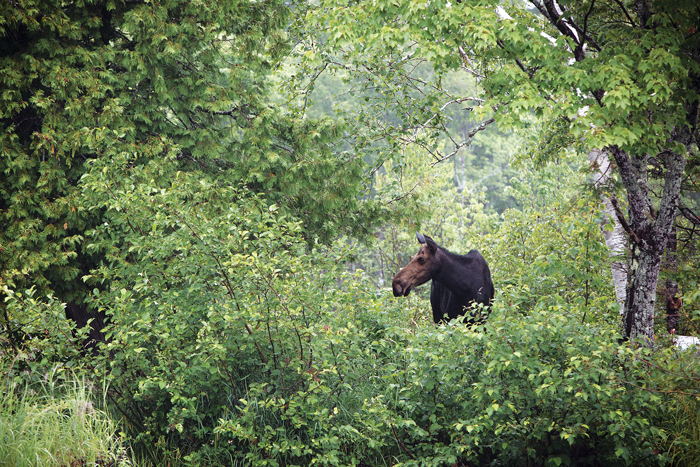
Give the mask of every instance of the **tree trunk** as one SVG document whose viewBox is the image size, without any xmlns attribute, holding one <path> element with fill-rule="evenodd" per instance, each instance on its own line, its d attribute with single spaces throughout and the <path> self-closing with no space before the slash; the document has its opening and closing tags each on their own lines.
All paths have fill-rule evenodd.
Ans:
<svg viewBox="0 0 700 467">
<path fill-rule="evenodd" d="M 666 302 L 666 326 L 669 334 L 678 334 L 679 328 L 679 315 L 681 302 L 678 296 L 679 290 L 678 284 L 669 278 L 666 282 L 664 294 Z M 677 233 L 675 224 L 671 231 L 666 249 L 666 257 L 664 269 L 670 273 L 675 273 L 678 267 L 677 244 Z"/>
<path fill-rule="evenodd" d="M 669 279 L 666 282 L 665 296 L 666 300 L 666 323 L 669 334 L 674 335 L 678 334 L 679 326 L 679 314 L 681 302 L 680 298 L 678 296 L 679 289 L 677 283 Z"/>
<path fill-rule="evenodd" d="M 623 336 L 633 339 L 642 338 L 647 346 L 653 346 L 654 338 L 654 312 L 656 300 L 656 290 L 660 268 L 662 254 L 652 249 L 642 249 L 639 244 L 633 243 L 631 249 L 625 308 L 623 314 Z"/>
<path fill-rule="evenodd" d="M 627 277 L 627 268 L 623 258 L 627 241 L 627 237 L 615 211 L 611 198 L 603 194 L 601 198 L 603 206 L 603 211 L 608 217 L 601 222 L 601 228 L 606 244 L 609 249 L 614 260 L 611 265 L 612 276 L 616 299 L 619 305 L 619 313 L 623 314 L 626 293 Z M 608 189 L 612 192 L 612 170 L 607 152 L 595 149 L 589 152 L 588 157 L 593 170 L 594 184 L 597 189 L 603 190 Z M 608 221 L 613 223 L 613 230 L 605 228 Z"/>
<path fill-rule="evenodd" d="M 686 160 L 682 155 L 674 151 L 664 151 L 662 160 L 660 154 L 653 160 L 647 155 L 630 155 L 615 145 L 607 149 L 617 162 L 619 175 L 627 191 L 629 222 L 627 222 L 614 197 L 612 200 L 618 219 L 629 236 L 630 252 L 625 306 L 623 314 L 623 337 L 634 340 L 639 339 L 652 348 L 654 340 L 654 312 L 656 300 L 656 292 L 662 257 L 670 235 L 679 201 L 681 182 Z M 665 169 L 662 197 L 657 211 L 653 208 L 648 189 L 648 167 L 652 164 L 659 165 L 660 159 Z"/>
</svg>

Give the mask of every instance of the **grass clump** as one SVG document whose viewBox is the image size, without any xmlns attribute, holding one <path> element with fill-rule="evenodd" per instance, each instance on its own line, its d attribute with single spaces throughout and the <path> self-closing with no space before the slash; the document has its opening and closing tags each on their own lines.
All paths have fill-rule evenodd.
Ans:
<svg viewBox="0 0 700 467">
<path fill-rule="evenodd" d="M 673 459 L 674 465 L 678 467 L 692 467 L 698 465 L 697 463 L 700 458 L 700 401 L 697 396 L 677 395 L 673 399 L 673 401 L 668 412 L 668 417 L 666 421 L 667 429 L 670 433 L 668 445 L 669 456 Z"/>
<path fill-rule="evenodd" d="M 40 387 L 15 384 L 6 380 L 2 392 L 2 403 L 0 407 L 0 465 L 19 467 L 100 465 L 105 466 L 118 466 L 131 465 L 123 454 L 114 423 L 106 413 L 95 406 L 90 393 L 90 383 L 82 378 L 57 382 L 56 373 L 51 373 Z"/>
</svg>

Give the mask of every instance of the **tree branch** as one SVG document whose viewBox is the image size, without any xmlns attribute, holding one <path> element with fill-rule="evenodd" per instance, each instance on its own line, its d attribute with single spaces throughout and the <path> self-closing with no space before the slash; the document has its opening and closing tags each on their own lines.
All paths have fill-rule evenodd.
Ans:
<svg viewBox="0 0 700 467">
<path fill-rule="evenodd" d="M 452 157 L 463 147 L 470 144 L 473 138 L 479 131 L 483 131 L 488 125 L 495 122 L 495 116 L 489 119 L 484 121 L 477 126 L 469 132 L 467 136 L 467 140 L 455 145 L 455 149 L 451 153 L 444 156 L 440 155 L 435 162 L 431 163 L 431 166 L 434 166 L 439 163 Z"/>
<path fill-rule="evenodd" d="M 634 237 L 635 243 L 640 243 L 640 239 L 636 234 L 631 228 L 627 222 L 618 204 L 618 202 L 615 196 L 611 196 L 610 200 L 620 224 L 630 237 Z"/>
<path fill-rule="evenodd" d="M 591 5 L 588 11 L 584 17 L 584 25 L 582 33 L 583 40 L 579 43 L 574 51 L 574 54 L 577 61 L 582 61 L 585 57 L 585 39 L 587 35 L 588 21 L 589 17 L 593 10 L 595 4 L 595 0 L 592 0 Z"/>
<path fill-rule="evenodd" d="M 623 2 L 619 0 L 615 0 L 615 4 L 616 2 L 618 4 L 629 21 L 632 27 L 636 26 L 634 21 L 628 12 L 623 3 Z"/>
<path fill-rule="evenodd" d="M 416 460 L 415 456 L 411 453 L 400 439 L 399 439 L 393 423 L 389 425 L 391 426 L 391 428 L 396 440 L 402 448 L 411 458 L 411 459 Z"/>
<path fill-rule="evenodd" d="M 536 69 L 531 70 L 526 67 L 521 61 L 518 57 L 513 57 L 513 59 L 520 69 L 527 74 L 530 79 L 533 79 Z M 502 48 L 503 50 L 507 50 L 504 41 L 499 39 L 497 42 L 498 46 Z"/>
<path fill-rule="evenodd" d="M 230 116 L 234 119 L 238 117 L 233 114 L 239 112 L 239 107 L 235 107 L 231 109 L 223 111 L 215 111 L 211 112 L 212 114 L 217 115 L 226 115 Z"/>
<path fill-rule="evenodd" d="M 535 0 L 531 0 L 531 2 L 547 20 L 551 23 L 553 23 L 553 21 L 547 10 L 544 6 L 541 1 Z"/>
<path fill-rule="evenodd" d="M 461 68 L 476 76 L 482 79 L 486 77 L 475 70 L 476 68 L 466 52 L 462 46 L 460 45 L 458 48 L 461 57 L 463 61 Z M 465 61 L 470 67 L 464 65 Z"/>
<path fill-rule="evenodd" d="M 555 0 L 544 0 L 544 4 L 549 14 L 550 22 L 559 30 L 562 35 L 572 38 L 577 44 L 583 42 L 575 28 L 573 28 L 568 19 L 562 19 L 563 15 L 563 10 Z"/>
<path fill-rule="evenodd" d="M 682 206 L 678 208 L 678 209 L 685 218 L 693 224 L 696 225 L 700 225 L 700 217 L 694 213 L 694 212 L 690 209 L 686 207 Z"/>
</svg>

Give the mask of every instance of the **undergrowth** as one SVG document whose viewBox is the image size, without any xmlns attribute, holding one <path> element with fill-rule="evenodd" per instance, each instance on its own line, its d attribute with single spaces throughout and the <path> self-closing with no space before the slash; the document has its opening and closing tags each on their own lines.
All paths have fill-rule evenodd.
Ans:
<svg viewBox="0 0 700 467">
<path fill-rule="evenodd" d="M 19 467 L 80 466 L 123 466 L 129 463 L 122 450 L 120 441 L 116 434 L 116 425 L 107 413 L 99 409 L 94 401 L 90 383 L 84 378 L 65 379 L 53 372 L 47 374 L 43 384 L 23 385 L 14 383 L 5 379 L 2 386 L 2 403 L 0 407 L 0 465 Z"/>
</svg>

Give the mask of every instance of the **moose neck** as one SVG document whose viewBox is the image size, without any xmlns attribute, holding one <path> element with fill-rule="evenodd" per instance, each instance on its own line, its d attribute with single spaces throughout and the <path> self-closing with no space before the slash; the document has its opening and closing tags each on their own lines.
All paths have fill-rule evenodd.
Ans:
<svg viewBox="0 0 700 467">
<path fill-rule="evenodd" d="M 457 295 L 461 295 L 468 289 L 468 285 L 466 279 L 463 274 L 463 268 L 459 256 L 452 253 L 441 248 L 438 248 L 435 259 L 439 261 L 439 267 L 434 275 L 432 279 L 442 284 L 446 287 L 453 293 Z"/>
</svg>

